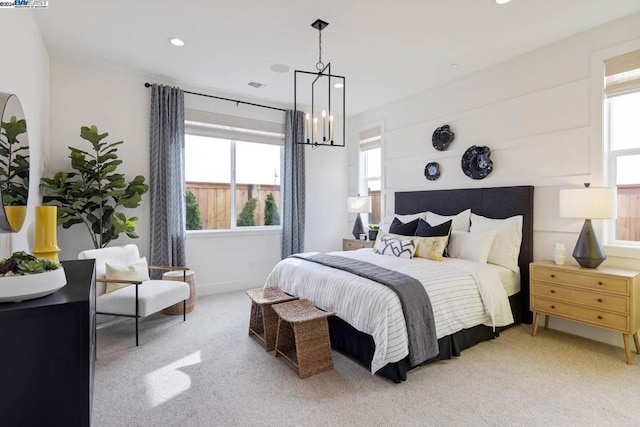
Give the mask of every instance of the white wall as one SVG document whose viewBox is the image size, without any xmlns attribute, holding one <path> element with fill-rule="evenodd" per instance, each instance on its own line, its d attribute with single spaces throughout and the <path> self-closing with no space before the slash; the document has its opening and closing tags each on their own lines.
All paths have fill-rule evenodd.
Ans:
<svg viewBox="0 0 640 427">
<path fill-rule="evenodd" d="M 602 129 L 602 58 L 640 47 L 640 13 L 591 30 L 434 89 L 361 114 L 349 121 L 349 191 L 357 192 L 357 133 L 372 123 L 384 123 L 383 154 L 383 185 L 386 203 L 382 210 L 388 216 L 393 214 L 393 195 L 394 191 L 525 185 L 535 185 L 534 246 L 534 259 L 551 259 L 554 242 L 564 242 L 568 249 L 574 246 L 583 221 L 565 220 L 558 218 L 558 188 L 590 182 L 600 186 L 603 182 Z M 460 166 L 462 153 L 472 145 L 487 145 L 492 149 L 493 171 L 485 180 L 471 180 L 464 175 Z M 552 327 L 622 346 L 621 334 L 554 319 Z M 450 124 L 456 135 L 448 150 L 443 152 L 436 151 L 431 144 L 432 131 L 444 124 Z M 435 160 L 441 165 L 441 177 L 435 181 L 427 181 L 423 175 L 425 164 Z M 637 260 L 610 256 L 604 264 L 640 268 Z"/>
<path fill-rule="evenodd" d="M 2 48 L 2 59 L 0 69 L 0 92 L 16 94 L 21 102 L 27 123 L 30 148 L 30 192 L 27 215 L 23 228 L 18 234 L 0 234 L 0 257 L 5 258 L 13 251 L 30 251 L 33 241 L 28 237 L 33 226 L 34 216 L 34 206 L 40 204 L 38 188 L 42 170 L 42 157 L 49 139 L 49 57 L 31 11 L 4 9 L 0 15 L 0 40 L 4 41 Z"/>
<path fill-rule="evenodd" d="M 145 82 L 176 85 L 191 91 L 266 103 L 229 94 L 219 93 L 174 82 L 166 82 L 122 70 L 91 66 L 62 59 L 52 59 L 51 64 L 51 142 L 46 170 L 48 177 L 59 170 L 69 170 L 68 146 L 81 147 L 85 142 L 79 136 L 80 126 L 95 124 L 101 132 L 109 132 L 109 141 L 124 141 L 117 152 L 124 162 L 119 169 L 129 179 L 138 174 L 149 177 L 149 114 L 150 90 L 144 87 Z M 262 286 L 267 275 L 280 259 L 280 232 L 271 230 L 247 231 L 237 232 L 219 231 L 187 233 L 187 263 L 196 273 L 199 294 Z M 307 217 L 306 250 L 339 250 L 344 233 L 341 228 L 346 196 L 346 150 L 337 148 L 312 150 L 307 148 L 306 162 L 307 166 Z M 185 94 L 185 107 L 194 109 L 283 123 L 285 118 L 282 112 L 247 106 Z M 74 259 L 78 252 L 92 246 L 87 230 L 79 226 L 66 230 L 58 227 L 58 243 L 61 248 L 61 259 Z M 140 239 L 131 240 L 125 236 L 112 243 L 116 245 L 132 242 L 138 245 L 143 256 L 149 253 L 149 202 L 147 193 L 139 209 L 127 211 L 140 217 L 137 228 Z"/>
</svg>

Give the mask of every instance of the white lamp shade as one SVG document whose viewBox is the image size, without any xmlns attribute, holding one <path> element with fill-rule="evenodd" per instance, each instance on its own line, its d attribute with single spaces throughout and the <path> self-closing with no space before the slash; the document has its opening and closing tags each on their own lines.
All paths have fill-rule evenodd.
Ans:
<svg viewBox="0 0 640 427">
<path fill-rule="evenodd" d="M 359 196 L 357 197 L 348 197 L 348 213 L 366 213 L 371 212 L 371 197 L 367 196 Z"/>
<path fill-rule="evenodd" d="M 567 218 L 596 219 L 611 219 L 616 218 L 617 212 L 617 189 L 608 187 L 571 189 L 564 189 L 559 191 L 559 205 L 560 217 Z"/>
</svg>

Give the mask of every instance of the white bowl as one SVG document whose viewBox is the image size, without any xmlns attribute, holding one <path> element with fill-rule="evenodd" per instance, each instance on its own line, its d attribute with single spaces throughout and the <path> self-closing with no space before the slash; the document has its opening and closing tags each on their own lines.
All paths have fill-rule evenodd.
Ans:
<svg viewBox="0 0 640 427">
<path fill-rule="evenodd" d="M 57 268 L 59 269 L 36 274 L 8 276 L 0 277 L 0 302 L 17 302 L 42 297 L 50 294 L 60 289 L 66 285 L 66 277 L 63 267 Z"/>
</svg>

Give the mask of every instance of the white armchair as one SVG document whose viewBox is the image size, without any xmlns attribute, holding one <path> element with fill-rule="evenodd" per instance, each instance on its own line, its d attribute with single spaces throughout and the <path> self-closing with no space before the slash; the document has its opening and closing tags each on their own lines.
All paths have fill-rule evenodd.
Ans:
<svg viewBox="0 0 640 427">
<path fill-rule="evenodd" d="M 136 346 L 138 346 L 138 319 L 155 313 L 180 302 L 183 302 L 183 320 L 186 320 L 186 301 L 190 295 L 190 289 L 186 281 L 186 275 L 187 267 L 163 266 L 148 266 L 149 270 L 154 269 L 171 271 L 180 270 L 185 272 L 185 282 L 165 280 L 123 280 L 109 279 L 108 283 L 127 284 L 134 285 L 122 287 L 106 294 L 106 263 L 114 266 L 127 267 L 140 260 L 140 255 L 136 245 L 130 244 L 129 245 L 81 251 L 77 259 L 95 259 L 96 279 L 96 313 L 100 314 L 135 318 L 136 334 Z"/>
</svg>

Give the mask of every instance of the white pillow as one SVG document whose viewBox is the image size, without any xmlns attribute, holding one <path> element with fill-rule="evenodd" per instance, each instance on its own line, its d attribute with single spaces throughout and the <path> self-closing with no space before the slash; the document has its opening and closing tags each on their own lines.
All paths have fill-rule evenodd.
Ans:
<svg viewBox="0 0 640 427">
<path fill-rule="evenodd" d="M 523 217 L 520 215 L 504 219 L 494 219 L 481 216 L 471 213 L 471 226 L 470 230 L 472 233 L 479 232 L 494 232 L 496 235 L 492 248 L 489 254 L 487 262 L 505 267 L 515 272 L 519 271 L 518 260 L 522 239 L 522 229 Z"/>
<path fill-rule="evenodd" d="M 145 281 L 150 280 L 146 257 L 142 257 L 141 259 L 127 266 L 122 266 L 105 263 L 106 272 L 105 276 L 106 280 L 114 279 L 119 280 L 124 280 Z M 123 287 L 130 286 L 129 284 L 111 283 L 108 282 L 106 288 L 106 293 L 112 292 Z"/>
<path fill-rule="evenodd" d="M 405 224 L 419 218 L 426 219 L 426 212 L 419 212 L 421 213 L 403 215 L 401 214 L 395 214 L 394 217 L 401 221 L 404 225 Z M 393 222 L 393 218 L 390 220 L 386 219 L 383 223 L 379 224 L 381 230 L 388 233 L 390 228 L 391 223 Z"/>
<path fill-rule="evenodd" d="M 409 214 L 405 215 L 399 214 L 395 214 L 395 217 L 399 219 L 403 224 L 413 221 L 420 218 L 425 219 L 426 217 L 426 212 L 419 212 L 421 213 Z"/>
<path fill-rule="evenodd" d="M 452 231 L 459 231 L 468 232 L 470 228 L 470 221 L 471 209 L 467 209 L 455 215 L 447 216 L 442 215 L 427 211 L 426 216 L 426 220 L 430 226 L 434 226 L 439 225 L 449 220 L 452 220 Z"/>
<path fill-rule="evenodd" d="M 399 257 L 412 259 L 416 249 L 416 243 L 410 239 L 397 239 L 388 235 L 377 238 L 374 247 L 374 252 L 378 254 Z"/>
<path fill-rule="evenodd" d="M 463 259 L 482 263 L 486 263 L 494 241 L 496 234 L 491 232 L 483 233 L 478 232 L 474 233 L 456 231 L 452 231 L 447 249 L 449 257 Z"/>
</svg>

